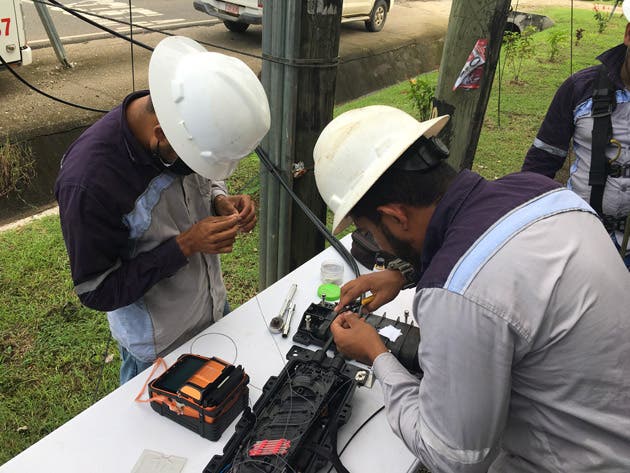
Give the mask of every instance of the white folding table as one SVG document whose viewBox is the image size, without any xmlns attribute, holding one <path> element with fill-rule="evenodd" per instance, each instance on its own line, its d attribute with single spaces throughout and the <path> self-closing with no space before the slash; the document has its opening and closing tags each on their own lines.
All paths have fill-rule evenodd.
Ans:
<svg viewBox="0 0 630 473">
<path fill-rule="evenodd" d="M 138 403 L 133 400 L 150 374 L 147 370 L 96 403 L 0 467 L 0 473 L 62 472 L 67 473 L 110 472 L 115 473 L 130 472 L 145 449 L 186 458 L 184 473 L 201 473 L 212 457 L 223 452 L 223 448 L 234 432 L 235 421 L 226 430 L 218 441 L 213 442 L 154 412 L 148 403 Z M 206 356 L 216 356 L 237 365 L 242 365 L 250 378 L 250 405 L 260 396 L 262 387 L 269 377 L 280 373 L 286 361 L 285 356 L 293 344 L 291 339 L 304 312 L 310 303 L 319 301 L 316 292 L 320 282 L 320 265 L 326 258 L 344 262 L 332 247 L 319 254 L 168 355 L 165 359 L 169 366 L 183 353 L 194 353 Z M 411 472 L 417 467 L 415 458 L 392 432 L 382 411 L 362 428 L 341 456 L 341 460 L 351 473 Z M 356 389 L 352 402 L 352 412 L 349 422 L 339 429 L 338 442 L 340 449 L 363 423 L 383 405 L 380 383 L 375 382 L 372 388 L 361 387 Z M 277 314 L 292 283 L 299 285 L 295 297 L 296 309 L 288 338 L 268 332 L 269 321 Z M 406 309 L 411 311 L 413 290 L 402 291 L 396 299 L 379 310 L 394 318 Z M 354 278 L 350 268 L 344 263 L 344 283 Z M 350 241 L 349 236 L 342 240 L 347 247 Z"/>
</svg>

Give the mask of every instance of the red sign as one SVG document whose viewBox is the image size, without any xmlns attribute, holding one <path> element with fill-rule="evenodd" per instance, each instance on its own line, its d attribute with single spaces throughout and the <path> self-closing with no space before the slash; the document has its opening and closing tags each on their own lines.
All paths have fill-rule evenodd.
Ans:
<svg viewBox="0 0 630 473">
<path fill-rule="evenodd" d="M 472 89 L 478 89 L 483 75 L 484 65 L 486 62 L 486 55 L 487 39 L 479 39 L 475 45 L 473 50 L 470 54 L 453 88 L 454 91 L 459 88 L 471 90 Z"/>
</svg>

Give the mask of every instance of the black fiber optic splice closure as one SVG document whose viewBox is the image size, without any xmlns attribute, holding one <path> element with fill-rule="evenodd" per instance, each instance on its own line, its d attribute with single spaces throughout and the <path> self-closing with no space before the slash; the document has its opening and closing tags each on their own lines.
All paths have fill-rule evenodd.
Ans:
<svg viewBox="0 0 630 473">
<path fill-rule="evenodd" d="M 363 317 L 367 322 L 378 330 L 391 324 L 401 331 L 401 335 L 393 342 L 382 335 L 381 338 L 390 352 L 396 357 L 403 366 L 416 375 L 422 375 L 419 365 L 417 353 L 420 340 L 420 333 L 418 327 L 404 323 L 401 316 L 397 321 L 372 313 Z M 313 303 L 304 312 L 297 331 L 293 337 L 294 342 L 304 345 L 310 345 L 323 346 L 331 335 L 330 328 L 331 323 L 337 315 L 334 311 L 335 303 L 321 302 L 317 304 Z M 359 312 L 360 305 L 348 306 L 348 311 Z"/>
<path fill-rule="evenodd" d="M 236 426 L 234 434 L 225 447 L 222 455 L 215 455 L 204 469 L 204 473 L 269 473 L 279 471 L 298 471 L 304 473 L 315 473 L 327 465 L 330 460 L 339 461 L 336 451 L 337 428 L 346 423 L 351 416 L 351 401 L 355 388 L 359 383 L 355 378 L 363 369 L 347 363 L 339 356 L 331 358 L 320 350 L 313 351 L 294 345 L 287 354 L 288 363 L 279 375 L 270 377 L 263 389 L 263 394 L 251 409 L 246 410 Z"/>
</svg>

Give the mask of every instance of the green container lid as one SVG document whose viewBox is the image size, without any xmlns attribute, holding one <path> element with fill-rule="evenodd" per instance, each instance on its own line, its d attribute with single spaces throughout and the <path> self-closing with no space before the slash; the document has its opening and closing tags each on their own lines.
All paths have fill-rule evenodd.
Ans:
<svg viewBox="0 0 630 473">
<path fill-rule="evenodd" d="M 331 302 L 336 301 L 340 299 L 340 294 L 341 290 L 339 286 L 331 283 L 326 283 L 328 284 L 323 284 L 318 287 L 317 293 L 320 299 L 325 293 L 326 297 L 326 301 Z"/>
</svg>

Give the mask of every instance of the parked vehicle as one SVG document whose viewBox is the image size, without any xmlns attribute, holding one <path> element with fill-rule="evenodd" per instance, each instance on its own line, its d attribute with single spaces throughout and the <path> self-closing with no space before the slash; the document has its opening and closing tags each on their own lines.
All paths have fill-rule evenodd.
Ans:
<svg viewBox="0 0 630 473">
<path fill-rule="evenodd" d="M 232 0 L 228 2 L 221 0 L 194 0 L 193 5 L 195 9 L 221 19 L 229 30 L 237 32 L 243 32 L 247 30 L 250 24 L 262 24 L 263 0 Z M 371 32 L 377 32 L 383 29 L 389 11 L 393 6 L 395 0 L 343 0 L 342 23 L 353 21 L 364 21 L 367 30 Z"/>
<path fill-rule="evenodd" d="M 32 53 L 30 48 L 26 43 L 26 39 L 24 31 L 24 25 L 22 8 L 19 0 L 2 0 L 0 3 L 0 54 L 6 63 L 11 64 L 29 65 L 32 61 Z M 4 67 L 0 62 L 0 68 Z"/>
</svg>

